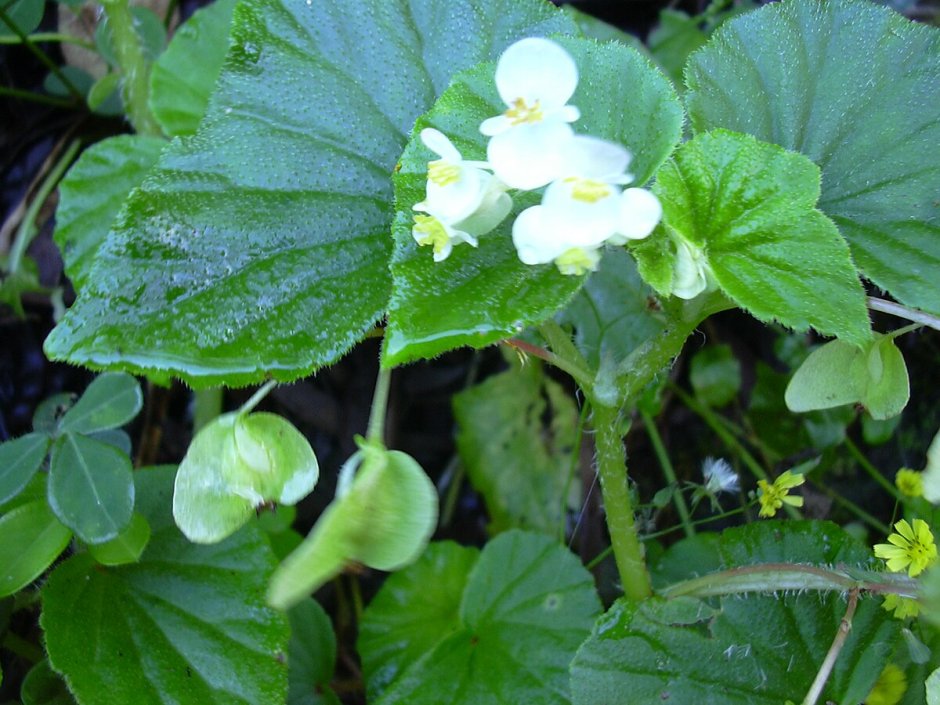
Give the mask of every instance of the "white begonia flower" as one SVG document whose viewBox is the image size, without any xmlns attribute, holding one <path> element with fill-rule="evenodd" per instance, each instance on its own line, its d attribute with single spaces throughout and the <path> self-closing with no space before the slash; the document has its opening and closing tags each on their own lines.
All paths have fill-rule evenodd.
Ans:
<svg viewBox="0 0 940 705">
<path fill-rule="evenodd" d="M 677 254 L 673 272 L 673 285 L 672 294 L 682 299 L 692 299 L 710 287 L 709 271 L 705 254 L 698 248 L 680 238 L 676 240 Z"/>
<path fill-rule="evenodd" d="M 508 110 L 501 115 L 484 120 L 480 127 L 481 134 L 491 137 L 487 151 L 488 161 L 497 177 L 511 188 L 529 190 L 541 187 L 561 176 L 563 163 L 557 150 L 575 134 L 568 124 L 578 119 L 580 114 L 577 108 L 567 104 L 578 84 L 577 66 L 568 52 L 555 42 L 540 38 L 528 38 L 516 42 L 504 51 L 497 63 L 495 78 L 497 89 Z"/>
<path fill-rule="evenodd" d="M 512 200 L 505 192 L 506 187 L 490 173 L 484 171 L 480 162 L 466 161 L 445 135 L 436 129 L 426 128 L 419 135 L 426 146 L 442 158 L 428 163 L 428 178 L 425 200 L 414 205 L 413 209 L 429 215 L 415 215 L 412 235 L 419 246 L 433 246 L 434 261 L 441 262 L 449 256 L 455 244 L 466 243 L 474 247 L 478 245 L 477 237 L 491 231 L 507 216 L 512 207 Z"/>
<path fill-rule="evenodd" d="M 579 275 L 595 270 L 600 260 L 599 245 L 581 245 L 573 243 L 563 230 L 553 227 L 552 212 L 544 206 L 533 206 L 520 213 L 513 225 L 512 237 L 518 256 L 523 263 L 531 265 L 544 264 L 554 261 L 560 272 L 567 275 Z"/>
<path fill-rule="evenodd" d="M 649 191 L 641 188 L 630 188 L 624 190 L 620 197 L 620 221 L 617 227 L 617 232 L 607 241 L 612 245 L 623 245 L 629 240 L 636 240 L 645 238 L 653 231 L 661 219 L 663 212 L 661 204 L 657 197 Z"/>
</svg>

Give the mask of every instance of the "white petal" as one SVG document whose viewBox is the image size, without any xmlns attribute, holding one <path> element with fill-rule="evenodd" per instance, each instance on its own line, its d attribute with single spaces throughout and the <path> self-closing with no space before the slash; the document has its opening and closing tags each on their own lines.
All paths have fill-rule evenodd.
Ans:
<svg viewBox="0 0 940 705">
<path fill-rule="evenodd" d="M 569 248 L 565 245 L 553 242 L 548 232 L 547 224 L 544 218 L 544 208 L 540 206 L 533 206 L 519 214 L 513 224 L 512 235 L 513 243 L 522 262 L 529 265 L 544 264 L 550 262 Z"/>
<path fill-rule="evenodd" d="M 485 193 L 486 182 L 493 177 L 478 169 L 461 166 L 457 180 L 444 186 L 439 185 L 429 179 L 427 183 L 426 199 L 423 203 L 428 211 L 434 213 L 440 220 L 452 223 L 464 219 L 473 213 L 479 206 Z"/>
<path fill-rule="evenodd" d="M 622 193 L 620 201 L 620 222 L 616 232 L 627 239 L 642 239 L 648 236 L 655 228 L 662 216 L 662 207 L 657 197 L 648 190 L 637 188 L 629 188 Z"/>
<path fill-rule="evenodd" d="M 502 99 L 508 106 L 521 97 L 528 105 L 538 100 L 543 110 L 550 110 L 564 106 L 575 91 L 578 81 L 578 72 L 576 64 L 568 52 L 555 42 L 541 38 L 528 38 L 516 42 L 505 50 L 498 61 L 495 76 L 497 88 Z"/>
<path fill-rule="evenodd" d="M 553 228 L 565 233 L 565 239 L 573 247 L 597 247 L 614 234 L 619 224 L 620 212 L 619 188 L 600 181 L 579 179 L 575 177 L 558 180 L 549 185 L 545 192 L 542 203 L 545 208 Z M 586 190 L 592 197 L 591 201 L 579 198 L 579 194 Z M 598 195 L 606 191 L 608 195 Z"/>
<path fill-rule="evenodd" d="M 511 128 L 513 123 L 509 118 L 504 115 L 500 115 L 483 120 L 478 130 L 485 136 L 493 136 L 501 133 Z"/>
<path fill-rule="evenodd" d="M 473 235 L 483 235 L 493 230 L 503 221 L 512 209 L 512 198 L 499 188 L 491 188 L 487 193 L 475 212 L 467 218 L 457 223 L 454 227 Z"/>
<path fill-rule="evenodd" d="M 530 190 L 544 186 L 559 177 L 562 165 L 560 152 L 566 141 L 572 138 L 573 130 L 568 124 L 557 121 L 545 121 L 520 125 L 492 137 L 489 142 L 487 152 L 488 160 L 496 176 L 510 188 Z"/>
<path fill-rule="evenodd" d="M 604 139 L 582 135 L 578 135 L 565 143 L 562 153 L 564 176 L 576 176 L 599 179 L 612 183 L 621 183 L 632 156 L 630 152 L 620 145 Z"/>
<path fill-rule="evenodd" d="M 440 156 L 443 160 L 454 163 L 459 163 L 462 159 L 460 152 L 456 149 L 447 136 L 438 130 L 433 128 L 425 128 L 420 132 L 420 137 L 425 146 Z"/>
</svg>

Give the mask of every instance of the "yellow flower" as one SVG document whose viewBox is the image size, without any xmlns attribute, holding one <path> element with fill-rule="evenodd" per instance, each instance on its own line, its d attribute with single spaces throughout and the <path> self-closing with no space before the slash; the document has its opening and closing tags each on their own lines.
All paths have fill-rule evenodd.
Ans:
<svg viewBox="0 0 940 705">
<path fill-rule="evenodd" d="M 907 681 L 904 671 L 894 664 L 888 664 L 882 672 L 865 701 L 865 705 L 897 705 L 907 690 Z"/>
<path fill-rule="evenodd" d="M 906 468 L 902 468 L 896 473 L 895 483 L 899 491 L 904 495 L 910 497 L 919 497 L 923 496 L 924 487 L 923 486 L 922 473 Z"/>
<path fill-rule="evenodd" d="M 758 481 L 760 509 L 759 517 L 773 517 L 784 503 L 797 507 L 803 506 L 803 498 L 799 496 L 789 496 L 789 490 L 803 484 L 806 478 L 801 474 L 795 474 L 791 471 L 787 470 L 777 477 L 773 484 L 763 480 Z"/>
<path fill-rule="evenodd" d="M 919 616 L 919 603 L 914 599 L 900 596 L 894 593 L 890 593 L 886 595 L 882 604 L 883 609 L 893 613 L 894 618 L 902 620 Z"/>
<path fill-rule="evenodd" d="M 924 520 L 914 519 L 913 527 L 907 521 L 902 519 L 894 525 L 896 532 L 889 535 L 887 544 L 878 544 L 874 546 L 874 552 L 877 557 L 887 560 L 887 569 L 894 572 L 901 572 L 907 569 L 909 577 L 915 577 L 937 560 L 938 553 L 932 532 Z"/>
</svg>

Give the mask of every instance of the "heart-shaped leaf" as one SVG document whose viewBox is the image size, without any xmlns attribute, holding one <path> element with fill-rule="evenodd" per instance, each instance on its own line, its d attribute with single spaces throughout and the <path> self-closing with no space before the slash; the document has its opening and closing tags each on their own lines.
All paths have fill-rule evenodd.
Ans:
<svg viewBox="0 0 940 705">
<path fill-rule="evenodd" d="M 128 525 L 132 516 L 135 498 L 131 462 L 127 456 L 113 446 L 79 434 L 68 432 L 58 438 L 52 448 L 48 484 L 48 502 L 58 518 L 84 541 L 90 543 L 103 543 L 118 536 Z"/>
<path fill-rule="evenodd" d="M 396 570 L 414 561 L 424 550 L 436 525 L 438 500 L 434 485 L 414 459 L 398 451 L 389 451 L 379 445 L 365 441 L 359 454 L 351 459 L 339 481 L 336 498 L 326 509 L 302 544 L 287 557 L 273 577 L 268 593 L 269 604 L 282 608 L 289 607 L 342 571 L 346 566 L 357 562 L 379 570 Z M 361 461 L 353 479 L 347 477 Z"/>
<path fill-rule="evenodd" d="M 940 210 L 935 187 L 940 179 L 940 35 L 937 28 L 910 21 L 888 9 L 857 0 L 793 0 L 769 5 L 723 24 L 704 48 L 691 56 L 685 74 L 688 88 L 687 103 L 695 131 L 724 127 L 804 153 L 822 168 L 822 193 L 818 207 L 834 220 L 852 248 L 852 254 L 863 274 L 906 304 L 940 313 L 937 283 L 940 279 Z"/>
<path fill-rule="evenodd" d="M 497 56 L 510 42 L 523 36 L 576 31 L 568 17 L 541 0 L 365 0 L 356 3 L 256 1 L 240 3 L 233 17 L 230 48 L 212 100 L 196 135 L 171 143 L 148 179 L 133 194 L 99 254 L 76 302 L 45 343 L 49 356 L 96 368 L 117 367 L 164 379 L 176 374 L 194 386 L 241 385 L 267 378 L 294 379 L 336 360 L 385 314 L 390 287 L 388 268 L 393 195 L 390 177 L 416 118 L 428 109 L 456 72 Z"/>
<path fill-rule="evenodd" d="M 518 332 L 527 325 L 545 321 L 568 301 L 581 286 L 583 278 L 561 275 L 554 265 L 533 266 L 522 264 L 510 237 L 512 223 L 517 213 L 538 200 L 535 194 L 515 195 L 515 210 L 496 230 L 481 237 L 478 248 L 459 247 L 443 262 L 434 262 L 428 250 L 417 246 L 412 235 L 413 205 L 424 200 L 429 159 L 436 158 L 417 137 L 421 129 L 431 126 L 446 134 L 467 160 L 486 159 L 486 139 L 479 131 L 480 122 L 506 109 L 496 90 L 493 64 L 484 64 L 460 75 L 427 115 L 418 120 L 412 140 L 401 159 L 401 167 L 395 177 L 397 213 L 393 227 L 396 245 L 392 266 L 394 282 L 383 354 L 384 364 L 393 365 L 465 345 L 480 347 Z M 575 59 L 581 78 L 570 104 L 578 106 L 583 116 L 574 126 L 578 133 L 604 138 L 624 145 L 634 155 L 629 167 L 639 186 L 646 182 L 672 151 L 681 136 L 682 110 L 670 81 L 634 49 L 615 43 L 600 45 L 589 40 L 565 38 L 557 40 Z"/>
<path fill-rule="evenodd" d="M 285 419 L 273 414 L 261 412 L 253 414 L 224 413 L 198 432 L 179 467 L 173 498 L 173 514 L 178 526 L 190 540 L 200 543 L 213 543 L 224 539 L 246 523 L 259 507 L 269 502 L 292 505 L 311 492 L 319 479 L 319 467 L 315 454 L 304 436 Z"/>
</svg>

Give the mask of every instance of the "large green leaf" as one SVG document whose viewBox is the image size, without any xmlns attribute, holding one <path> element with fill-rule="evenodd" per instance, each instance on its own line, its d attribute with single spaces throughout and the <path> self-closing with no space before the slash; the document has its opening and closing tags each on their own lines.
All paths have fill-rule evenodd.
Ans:
<svg viewBox="0 0 940 705">
<path fill-rule="evenodd" d="M 122 705 L 139 702 L 186 705 L 283 703 L 287 693 L 286 650 L 290 633 L 285 616 L 263 604 L 263 589 L 275 562 L 262 532 L 250 527 L 214 546 L 191 545 L 176 528 L 169 511 L 173 482 L 173 467 L 138 471 L 139 509 L 153 527 L 152 539 L 139 563 L 103 569 L 87 553 L 74 556 L 55 570 L 44 588 L 42 622 L 50 664 L 63 675 L 81 705 Z"/>
<path fill-rule="evenodd" d="M 686 70 L 689 109 L 693 128 L 698 131 L 721 127 L 740 131 L 806 154 L 822 168 L 822 192 L 819 207 L 834 220 L 851 245 L 853 256 L 864 274 L 906 304 L 940 313 L 940 211 L 935 200 L 940 171 L 940 30 L 908 21 L 893 11 L 857 0 L 794 0 L 773 4 L 724 24 L 704 48 L 692 56 Z"/>
<path fill-rule="evenodd" d="M 207 108 L 211 91 L 219 75 L 228 47 L 229 30 L 236 0 L 216 0 L 211 5 L 196 12 L 176 31 L 169 45 L 154 63 L 151 72 L 150 108 L 165 133 L 170 136 L 189 135 L 194 134 Z"/>
<path fill-rule="evenodd" d="M 460 429 L 457 440 L 460 456 L 473 486 L 484 496 L 491 521 L 489 529 L 492 534 L 511 528 L 528 528 L 550 534 L 559 532 L 567 506 L 565 492 L 571 472 L 571 455 L 575 442 L 577 411 L 571 397 L 556 383 L 543 375 L 540 365 L 527 365 L 489 378 L 453 397 L 454 414 Z"/>
<path fill-rule="evenodd" d="M 566 16 L 539 0 L 452 0 L 368 0 L 350 3 L 249 0 L 237 6 L 232 25 L 232 44 L 206 115 L 195 136 L 172 143 L 149 178 L 129 199 L 120 222 L 99 251 L 93 271 L 77 302 L 45 343 L 49 356 L 97 368 L 113 366 L 143 372 L 157 379 L 177 375 L 196 386 L 244 384 L 266 378 L 293 379 L 337 359 L 385 313 L 390 287 L 388 261 L 391 250 L 392 190 L 390 177 L 417 116 L 428 109 L 455 72 L 496 56 L 512 41 L 523 36 L 575 31 Z"/>
<path fill-rule="evenodd" d="M 118 536 L 130 523 L 134 506 L 134 487 L 131 463 L 128 456 L 109 444 L 78 434 L 66 433 L 57 439 L 51 451 L 48 485 L 48 502 L 59 519 L 83 540 L 90 543 L 102 543 Z"/>
<path fill-rule="evenodd" d="M 656 598 L 638 605 L 621 599 L 596 623 L 593 634 L 580 649 L 571 667 L 574 704 L 642 705 L 663 700 L 706 705 L 779 705 L 787 700 L 800 701 L 814 679 L 846 612 L 845 595 L 829 593 L 774 596 L 728 596 L 708 604 L 686 596 L 667 601 Z M 849 564 L 868 566 L 871 553 L 835 525 L 821 522 L 791 522 L 773 521 L 722 532 L 717 548 L 724 567 L 787 561 L 820 565 Z M 853 619 L 851 630 L 820 701 L 854 705 L 864 700 L 893 650 L 899 626 L 881 607 L 879 598 L 862 597 Z"/>
<path fill-rule="evenodd" d="M 340 701 L 329 687 L 335 669 L 336 653 L 336 640 L 331 620 L 318 602 L 310 598 L 295 605 L 288 613 L 291 630 L 288 679 L 289 685 L 287 705 L 340 705 Z"/>
<path fill-rule="evenodd" d="M 457 626 L 441 621 L 437 604 L 432 612 L 434 623 L 442 627 L 435 645 L 395 676 L 375 703 L 379 705 L 440 705 L 515 705 L 519 703 L 568 704 L 567 668 L 575 650 L 588 634 L 590 623 L 600 607 L 591 576 L 570 552 L 547 537 L 513 530 L 502 534 L 487 544 L 470 573 L 464 589 Z M 425 586 L 412 582 L 408 605 L 420 605 Z M 368 618 L 387 622 L 384 611 L 397 608 L 393 601 L 376 602 L 378 614 Z M 402 638 L 414 633 L 412 622 L 402 620 L 403 629 L 390 632 L 387 638 Z M 387 680 L 388 674 L 368 674 L 369 679 Z M 371 655 L 363 657 L 365 662 L 371 662 Z"/>
<path fill-rule="evenodd" d="M 847 246 L 834 224 L 814 207 L 819 196 L 819 170 L 808 158 L 746 135 L 720 130 L 700 135 L 684 145 L 658 175 L 655 190 L 664 207 L 663 223 L 652 236 L 652 240 L 674 236 L 702 250 L 717 284 L 733 301 L 763 321 L 775 320 L 802 331 L 811 326 L 828 335 L 837 335 L 853 343 L 865 343 L 871 335 L 864 295 Z M 642 273 L 645 267 L 659 265 L 655 243 L 640 243 L 635 249 Z"/>
<path fill-rule="evenodd" d="M 55 241 L 63 255 L 66 271 L 77 291 L 82 289 L 90 272 L 96 252 L 114 223 L 121 206 L 133 188 L 137 187 L 157 161 L 167 143 L 162 139 L 137 135 L 122 135 L 102 140 L 85 150 L 69 171 L 60 186 L 60 204 L 56 213 Z"/>
<path fill-rule="evenodd" d="M 430 545 L 424 555 L 410 568 L 389 577 L 366 611 L 360 626 L 357 649 L 361 655 L 370 702 L 446 635 L 460 629 L 460 605 L 469 574 L 479 558 L 480 550 L 450 542 L 438 542 Z"/>
<path fill-rule="evenodd" d="M 51 511 L 44 498 L 21 503 L 0 516 L 0 597 L 12 594 L 32 582 L 58 557 L 68 544 L 72 536 L 71 531 L 60 522 Z"/>
<path fill-rule="evenodd" d="M 497 229 L 481 238 L 478 248 L 460 247 L 444 262 L 435 263 L 427 249 L 418 247 L 412 237 L 413 205 L 424 199 L 428 160 L 434 155 L 415 137 L 405 151 L 395 178 L 397 212 L 393 228 L 396 243 L 392 266 L 394 282 L 384 349 L 384 364 L 396 364 L 464 345 L 479 347 L 518 332 L 522 327 L 545 320 L 565 304 L 581 286 L 583 278 L 561 275 L 554 265 L 531 266 L 521 263 L 510 237 L 514 215 L 537 200 L 533 193 L 515 197 L 515 210 Z M 603 44 L 581 39 L 559 39 L 577 63 L 581 79 L 571 102 L 582 110 L 582 117 L 574 126 L 577 132 L 613 140 L 626 146 L 634 156 L 629 168 L 639 186 L 646 182 L 674 148 L 681 135 L 682 110 L 670 81 L 636 50 L 617 43 Z M 493 65 L 485 64 L 460 75 L 428 114 L 418 121 L 414 135 L 430 125 L 448 136 L 466 159 L 485 159 L 486 139 L 478 132 L 481 121 L 506 109 L 496 91 Z"/>
</svg>

